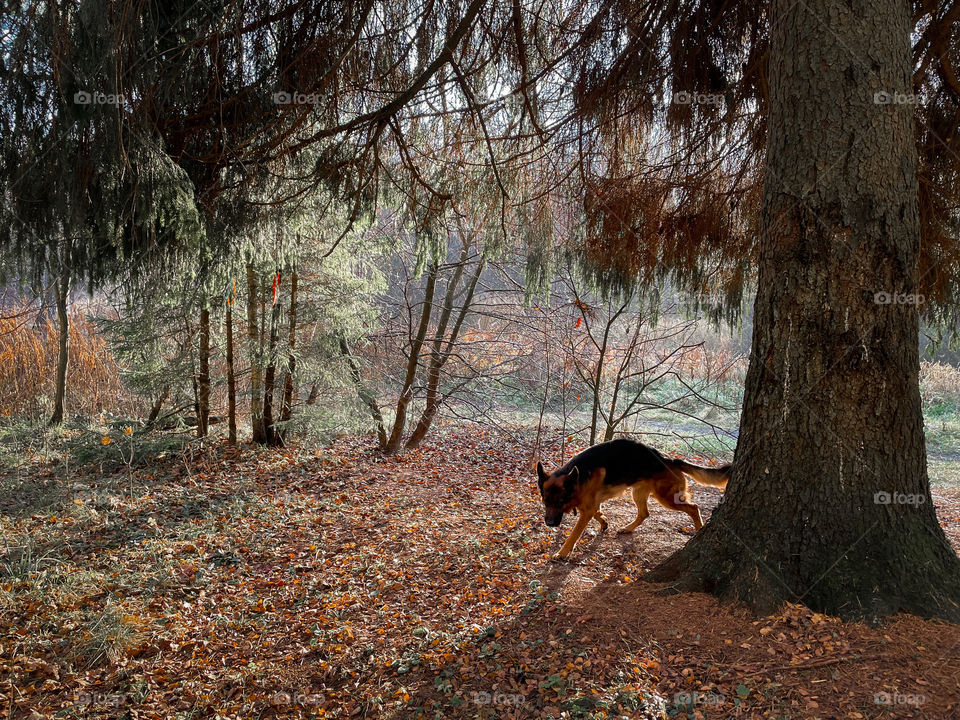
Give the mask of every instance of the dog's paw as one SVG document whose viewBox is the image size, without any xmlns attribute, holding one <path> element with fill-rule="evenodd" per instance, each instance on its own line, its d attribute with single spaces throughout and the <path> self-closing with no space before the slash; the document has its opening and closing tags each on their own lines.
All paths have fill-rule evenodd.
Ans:
<svg viewBox="0 0 960 720">
<path fill-rule="evenodd" d="M 635 530 L 631 528 L 619 528 L 616 532 L 621 535 L 628 534 L 632 533 Z"/>
<path fill-rule="evenodd" d="M 558 551 L 550 556 L 550 562 L 565 562 L 567 558 Z"/>
</svg>

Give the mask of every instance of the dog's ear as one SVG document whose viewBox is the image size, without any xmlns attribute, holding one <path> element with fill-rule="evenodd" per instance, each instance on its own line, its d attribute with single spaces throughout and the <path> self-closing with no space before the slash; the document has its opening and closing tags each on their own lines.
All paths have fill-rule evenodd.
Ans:
<svg viewBox="0 0 960 720">
<path fill-rule="evenodd" d="M 542 465 L 542 463 L 538 461 L 537 466 L 538 484 L 541 488 L 544 484 L 549 478 L 549 474 L 545 470 Z"/>
<path fill-rule="evenodd" d="M 541 462 L 538 461 L 537 465 L 538 485 L 541 489 L 548 478 L 548 476 L 544 470 Z"/>
</svg>

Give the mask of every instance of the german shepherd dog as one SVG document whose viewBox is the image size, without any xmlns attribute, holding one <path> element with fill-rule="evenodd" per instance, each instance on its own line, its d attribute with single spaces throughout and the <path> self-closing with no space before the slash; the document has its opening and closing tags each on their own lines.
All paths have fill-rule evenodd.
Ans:
<svg viewBox="0 0 960 720">
<path fill-rule="evenodd" d="M 568 557 L 592 517 L 596 518 L 602 532 L 607 529 L 607 521 L 600 512 L 601 503 L 631 490 L 637 509 L 637 518 L 618 532 L 633 532 L 648 516 L 647 499 L 651 493 L 664 507 L 688 513 L 698 531 L 703 525 L 699 507 L 691 501 L 687 488 L 688 476 L 701 484 L 724 488 L 729 478 L 731 465 L 711 468 L 668 457 L 651 447 L 629 439 L 618 439 L 593 446 L 575 456 L 560 468 L 548 474 L 541 463 L 537 464 L 538 483 L 545 510 L 545 524 L 550 527 L 559 527 L 564 514 L 576 509 L 579 514 L 575 527 L 562 547 L 553 557 L 560 559 Z"/>
</svg>

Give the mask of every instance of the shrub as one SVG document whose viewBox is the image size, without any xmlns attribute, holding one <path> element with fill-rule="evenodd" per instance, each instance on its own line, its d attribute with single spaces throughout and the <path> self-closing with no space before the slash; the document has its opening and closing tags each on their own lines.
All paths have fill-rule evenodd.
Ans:
<svg viewBox="0 0 960 720">
<path fill-rule="evenodd" d="M 58 350 L 58 331 L 55 321 L 48 316 L 35 324 L 29 320 L 36 312 L 25 303 L 0 315 L 0 419 L 7 420 L 13 417 L 38 421 L 51 412 Z M 68 413 L 91 416 L 102 412 L 117 412 L 125 395 L 116 363 L 103 337 L 99 335 L 93 325 L 82 313 L 74 311 L 70 315 L 69 364 L 67 382 L 66 408 Z"/>
<path fill-rule="evenodd" d="M 960 403 L 960 369 L 949 365 L 936 362 L 921 362 L 920 369 L 920 384 L 922 401 L 925 407 L 940 404 L 955 404 Z"/>
</svg>

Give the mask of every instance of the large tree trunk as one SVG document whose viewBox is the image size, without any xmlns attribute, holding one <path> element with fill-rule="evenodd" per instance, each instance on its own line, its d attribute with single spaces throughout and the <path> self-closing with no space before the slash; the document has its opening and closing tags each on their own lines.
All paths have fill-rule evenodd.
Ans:
<svg viewBox="0 0 960 720">
<path fill-rule="evenodd" d="M 55 381 L 55 395 L 50 425 L 57 425 L 63 422 L 65 415 L 65 402 L 66 384 L 69 360 L 69 323 L 68 308 L 70 284 L 69 260 L 62 263 L 59 277 L 54 284 L 58 325 L 58 351 Z"/>
<path fill-rule="evenodd" d="M 207 436 L 210 412 L 210 370 L 209 366 L 210 354 L 210 315 L 209 308 L 205 306 L 201 311 L 199 323 L 199 363 L 197 417 L 197 437 L 202 438 Z"/>
<path fill-rule="evenodd" d="M 226 347 L 227 380 L 228 386 L 228 445 L 235 445 L 237 441 L 236 398 L 236 381 L 234 359 L 232 304 L 232 297 L 227 303 L 225 323 Z"/>
<path fill-rule="evenodd" d="M 248 263 L 246 268 L 248 299 L 247 306 L 247 319 L 248 351 L 250 360 L 251 390 L 250 410 L 251 414 L 252 442 L 262 444 L 266 439 L 263 420 L 263 400 L 261 380 L 261 369 L 260 334 L 257 317 L 258 289 L 257 279 L 252 263 Z"/>
<path fill-rule="evenodd" d="M 703 530 L 648 577 L 654 580 L 677 580 L 676 588 L 708 590 L 768 612 L 784 601 L 802 602 L 821 612 L 871 620 L 900 611 L 960 620 L 960 564 L 938 523 L 929 489 L 918 381 L 918 310 L 910 295 L 916 292 L 919 233 L 914 127 L 911 104 L 876 102 L 875 93 L 906 94 L 911 89 L 910 6 L 905 0 L 848 3 L 835 0 L 810 7 L 787 0 L 773 0 L 771 15 L 770 108 L 759 276 L 752 348 L 733 474 L 724 500 Z"/>
<path fill-rule="evenodd" d="M 280 417 L 280 422 L 284 424 L 283 428 L 277 434 L 277 438 L 281 445 L 285 442 L 286 424 L 291 420 L 294 390 L 294 375 L 296 368 L 296 358 L 295 354 L 296 342 L 296 322 L 298 275 L 295 270 L 291 275 L 291 293 L 290 308 L 288 316 L 289 325 L 288 344 L 288 358 L 287 369 L 283 388 Z"/>
</svg>

